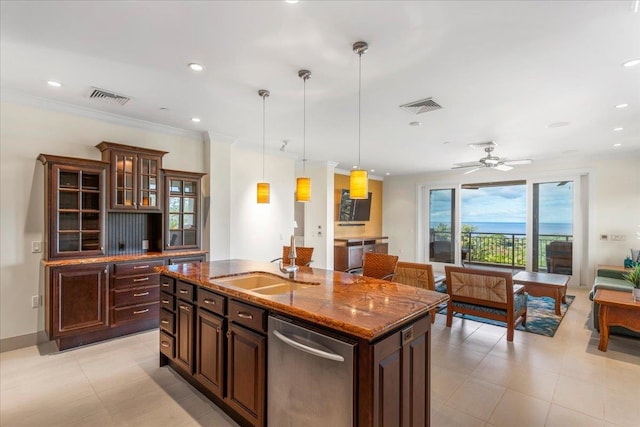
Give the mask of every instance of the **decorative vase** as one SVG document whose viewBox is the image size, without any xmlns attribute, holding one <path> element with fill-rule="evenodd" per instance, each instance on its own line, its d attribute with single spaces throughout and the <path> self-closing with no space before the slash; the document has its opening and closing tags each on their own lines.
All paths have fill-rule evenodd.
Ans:
<svg viewBox="0 0 640 427">
<path fill-rule="evenodd" d="M 640 301 L 640 288 L 633 288 L 633 292 L 632 290 L 634 302 L 636 302 Z"/>
</svg>

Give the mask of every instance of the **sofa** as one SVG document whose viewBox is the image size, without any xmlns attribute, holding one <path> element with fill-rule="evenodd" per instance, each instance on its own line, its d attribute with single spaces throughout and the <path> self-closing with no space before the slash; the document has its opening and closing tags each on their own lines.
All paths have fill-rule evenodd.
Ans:
<svg viewBox="0 0 640 427">
<path fill-rule="evenodd" d="M 625 272 L 620 270 L 614 270 L 603 268 L 597 270 L 592 289 L 589 295 L 590 300 L 593 301 L 597 290 L 600 289 L 607 289 L 631 293 L 634 285 L 630 282 L 624 279 Z M 635 332 L 623 327 L 617 326 L 612 326 L 609 333 L 630 336 L 640 338 L 640 333 Z M 593 324 L 595 329 L 599 332 L 599 320 L 598 316 L 599 312 L 599 304 L 593 302 L 592 306 Z"/>
</svg>

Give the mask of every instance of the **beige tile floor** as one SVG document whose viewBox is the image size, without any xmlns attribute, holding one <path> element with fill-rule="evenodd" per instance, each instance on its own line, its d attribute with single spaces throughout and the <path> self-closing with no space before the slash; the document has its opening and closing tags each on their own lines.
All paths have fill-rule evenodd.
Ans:
<svg viewBox="0 0 640 427">
<path fill-rule="evenodd" d="M 597 350 L 598 335 L 589 328 L 590 305 L 586 290 L 576 288 L 569 293 L 577 295 L 555 336 L 550 338 L 517 331 L 513 343 L 506 343 L 505 329 L 471 321 L 456 319 L 451 329 L 444 327 L 444 317 L 439 314 L 433 329 L 432 348 L 432 426 L 640 426 L 640 341 L 613 336 L 606 354 Z M 151 331 L 59 353 L 51 344 L 17 350 L 0 354 L 0 426 L 233 426 L 237 425 L 188 384 L 166 367 L 158 368 L 158 332 Z"/>
</svg>

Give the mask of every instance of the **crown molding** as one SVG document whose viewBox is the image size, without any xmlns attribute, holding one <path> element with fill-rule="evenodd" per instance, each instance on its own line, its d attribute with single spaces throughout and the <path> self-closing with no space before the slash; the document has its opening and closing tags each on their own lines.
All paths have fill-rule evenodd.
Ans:
<svg viewBox="0 0 640 427">
<path fill-rule="evenodd" d="M 7 102 L 39 108 L 52 111 L 65 113 L 102 121 L 108 123 L 119 125 L 166 134 L 184 136 L 201 142 L 205 139 L 202 132 L 187 130 L 159 124 L 116 114 L 110 113 L 53 100 L 34 96 L 8 89 L 3 89 L 0 95 L 1 102 Z"/>
</svg>

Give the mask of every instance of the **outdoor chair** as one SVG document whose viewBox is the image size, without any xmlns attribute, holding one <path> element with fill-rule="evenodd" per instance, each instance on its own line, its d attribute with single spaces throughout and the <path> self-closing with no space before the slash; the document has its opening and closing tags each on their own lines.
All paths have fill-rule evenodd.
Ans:
<svg viewBox="0 0 640 427">
<path fill-rule="evenodd" d="M 551 241 L 546 247 L 546 252 L 547 272 L 568 275 L 572 275 L 572 242 L 568 241 Z"/>
<path fill-rule="evenodd" d="M 494 271 L 481 269 L 463 268 L 455 266 L 445 266 L 447 291 L 450 298 L 447 304 L 447 327 L 451 326 L 454 312 L 486 318 L 506 323 L 508 341 L 513 341 L 515 327 L 520 323 L 526 325 L 527 303 L 527 296 L 522 285 L 514 285 L 511 272 Z"/>
<path fill-rule="evenodd" d="M 413 263 L 407 262 L 398 262 L 396 267 L 395 274 L 393 281 L 399 283 L 425 289 L 435 291 L 435 282 L 432 264 Z M 431 310 L 431 323 L 435 322 L 436 309 L 435 308 Z"/>
<path fill-rule="evenodd" d="M 298 247 L 297 245 L 296 250 L 297 256 L 295 262 L 296 266 L 310 266 L 314 249 L 313 247 Z M 271 262 L 275 262 L 281 260 L 283 261 L 283 264 L 288 265 L 290 264 L 289 251 L 290 253 L 290 246 L 283 246 L 283 255 L 282 257 L 271 260 Z"/>
</svg>

